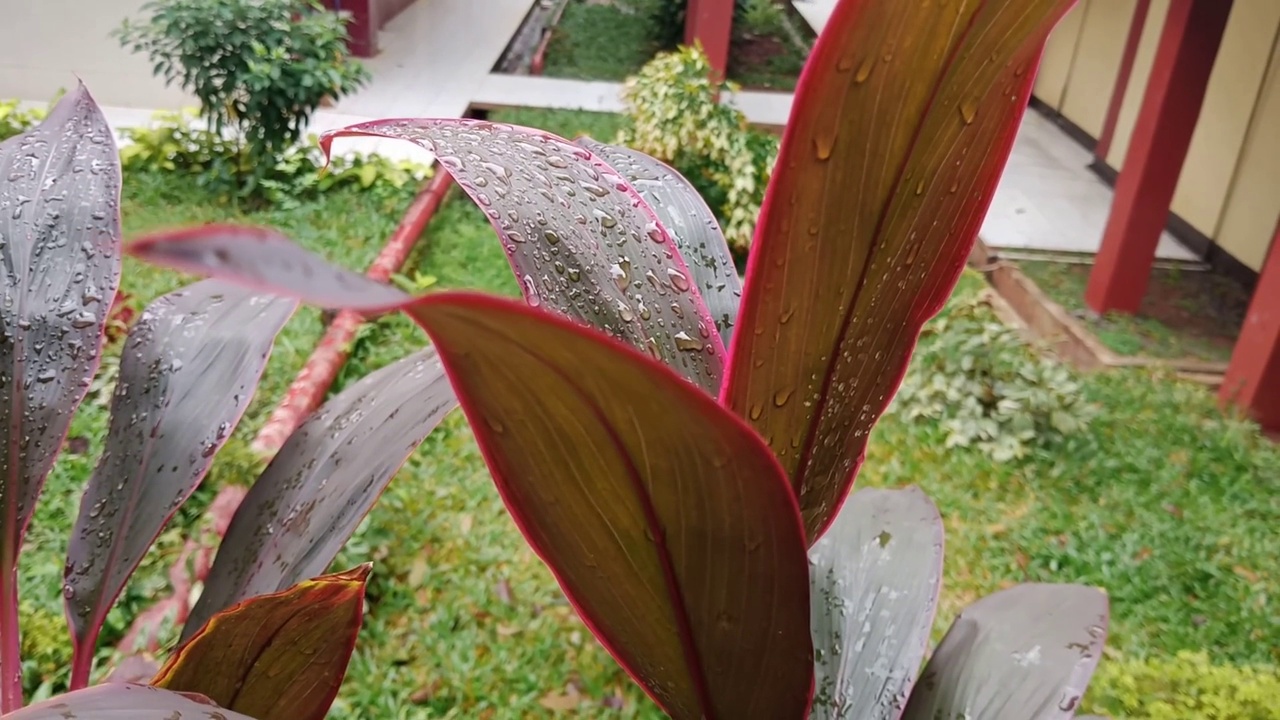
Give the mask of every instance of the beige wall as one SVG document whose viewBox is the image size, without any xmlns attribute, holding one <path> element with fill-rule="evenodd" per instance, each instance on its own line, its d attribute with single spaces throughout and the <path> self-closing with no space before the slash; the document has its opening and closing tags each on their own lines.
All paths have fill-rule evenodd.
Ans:
<svg viewBox="0 0 1280 720">
<path fill-rule="evenodd" d="M 1280 73 L 1275 52 L 1280 38 L 1280 0 L 1236 0 L 1206 93 L 1206 99 L 1173 200 L 1172 210 L 1198 231 L 1211 238 L 1240 261 L 1256 270 L 1260 268 L 1274 232 L 1280 201 Z M 1101 133 L 1137 0 L 1083 0 L 1050 39 L 1035 95 L 1095 138 Z M 1121 171 L 1169 7 L 1169 0 L 1152 0 L 1106 162 Z"/>
<path fill-rule="evenodd" d="M 1222 248 L 1253 269 L 1259 269 L 1266 257 L 1269 243 L 1280 220 L 1280 43 L 1272 47 L 1269 66 L 1257 107 L 1247 132 L 1244 145 L 1215 236 Z"/>
<path fill-rule="evenodd" d="M 1062 113 L 1094 138 L 1100 135 L 1118 74 L 1125 44 L 1138 0 L 1091 0 L 1082 6 L 1084 12 L 1078 44 L 1060 109 Z"/>
<path fill-rule="evenodd" d="M 1168 12 L 1169 0 L 1152 0 L 1148 12 L 1131 73 L 1117 120 L 1115 132 L 1105 161 L 1113 168 L 1122 169 L 1124 160 L 1147 82 L 1149 78 L 1160 36 Z"/>
<path fill-rule="evenodd" d="M 1033 88 L 1034 96 L 1056 110 L 1060 110 L 1061 104 L 1075 54 L 1085 9 L 1090 0 L 1084 0 L 1072 8 L 1061 20 L 1046 42 L 1046 46 Z"/>
<path fill-rule="evenodd" d="M 145 57 L 125 50 L 109 35 L 124 19 L 142 16 L 143 0 L 0 0 L 0 98 L 48 102 L 58 90 L 74 88 L 78 77 L 83 80 L 102 104 L 152 109 L 177 108 L 194 103 L 182 90 L 167 87 L 152 75 L 151 66 Z"/>
</svg>

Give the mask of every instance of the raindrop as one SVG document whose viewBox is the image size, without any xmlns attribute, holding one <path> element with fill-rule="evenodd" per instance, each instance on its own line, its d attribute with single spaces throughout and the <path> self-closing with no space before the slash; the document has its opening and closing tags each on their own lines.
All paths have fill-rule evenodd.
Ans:
<svg viewBox="0 0 1280 720">
<path fill-rule="evenodd" d="M 680 292 L 687 292 L 690 288 L 688 277 L 675 268 L 668 268 L 667 272 L 668 278 L 675 289 Z"/>
<path fill-rule="evenodd" d="M 704 347 L 702 342 L 689 336 L 686 332 L 681 331 L 673 336 L 677 349 L 684 351 L 699 351 Z"/>
<path fill-rule="evenodd" d="M 973 99 L 969 99 L 962 102 L 959 106 L 959 110 L 965 124 L 968 125 L 974 121 L 977 111 L 977 104 Z"/>
</svg>

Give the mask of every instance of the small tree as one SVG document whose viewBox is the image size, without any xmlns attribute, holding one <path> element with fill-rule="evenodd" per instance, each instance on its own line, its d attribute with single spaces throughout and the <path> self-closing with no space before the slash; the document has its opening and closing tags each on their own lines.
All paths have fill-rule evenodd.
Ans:
<svg viewBox="0 0 1280 720">
<path fill-rule="evenodd" d="M 345 17 L 325 10 L 314 0 L 155 0 L 143 6 L 151 16 L 143 25 L 127 21 L 114 33 L 125 47 L 150 57 L 155 74 L 193 94 L 200 100 L 202 116 L 216 133 L 232 133 L 238 142 L 238 155 L 205 171 L 211 181 L 232 183 L 240 195 L 251 196 L 282 155 L 301 138 L 308 119 L 325 98 L 337 98 L 354 92 L 369 78 L 366 69 L 347 55 Z"/>
</svg>

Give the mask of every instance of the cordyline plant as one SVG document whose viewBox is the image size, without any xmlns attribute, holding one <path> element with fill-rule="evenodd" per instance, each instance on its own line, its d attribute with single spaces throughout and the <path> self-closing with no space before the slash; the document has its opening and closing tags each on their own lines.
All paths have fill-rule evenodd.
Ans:
<svg viewBox="0 0 1280 720">
<path fill-rule="evenodd" d="M 398 137 L 426 146 L 492 220 L 522 286 L 527 306 L 461 291 L 416 298 L 325 262 L 269 229 L 213 225 L 150 236 L 126 248 L 140 258 L 261 292 L 369 314 L 403 310 L 431 335 L 440 365 L 391 365 L 344 393 L 345 421 L 324 413 L 299 431 L 310 465 L 288 445 L 271 464 L 304 468 L 283 480 L 266 470 L 232 523 L 177 654 L 240 624 L 221 608 L 319 573 L 429 425 L 404 416 L 436 419 L 454 400 L 431 383 L 447 375 L 513 519 L 598 639 L 658 704 L 673 718 L 995 718 L 1071 718 L 1100 657 L 1109 618 L 1105 593 L 1078 585 L 1020 584 L 965 608 L 921 671 L 940 587 L 943 535 L 938 509 L 916 488 L 850 491 L 869 435 L 900 382 L 923 323 L 942 307 L 959 276 L 1014 139 L 1045 38 L 1072 0 L 845 0 L 837 6 L 806 67 L 759 222 L 745 284 L 740 282 L 712 213 L 682 177 L 646 155 L 584 139 L 574 143 L 536 130 L 472 120 L 386 120 L 329 134 Z M 136 684 L 76 691 L 14 717 L 171 717 L 202 702 Z M 182 676 L 220 703 L 231 688 L 217 664 L 161 672 L 159 685 Z"/>
<path fill-rule="evenodd" d="M 41 125 L 0 145 L 0 284 L 0 407 L 5 442 L 0 445 L 0 707 L 7 718 L 170 718 L 213 701 L 224 709 L 208 717 L 317 720 L 325 716 L 340 685 L 361 623 L 368 566 L 321 576 L 403 459 L 457 403 L 433 350 L 416 353 L 354 385 L 308 419 L 281 449 L 242 502 L 220 548 L 206 588 L 183 628 L 183 642 L 145 688 L 118 683 L 71 694 L 23 710 L 17 577 L 18 556 L 41 489 L 99 365 L 121 271 L 120 162 L 110 128 L 84 86 L 62 99 Z M 136 320 L 124 339 L 102 456 L 88 480 L 68 547 L 63 594 L 73 647 L 70 687 L 75 692 L 89 685 L 98 637 L 108 612 L 162 528 L 199 484 L 250 401 L 278 332 L 296 309 L 297 301 L 251 292 L 225 281 L 205 280 L 154 300 Z"/>
</svg>

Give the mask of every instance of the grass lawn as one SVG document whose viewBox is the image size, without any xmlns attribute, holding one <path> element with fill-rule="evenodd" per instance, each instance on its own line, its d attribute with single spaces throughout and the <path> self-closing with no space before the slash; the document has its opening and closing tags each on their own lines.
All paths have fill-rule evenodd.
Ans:
<svg viewBox="0 0 1280 720">
<path fill-rule="evenodd" d="M 1019 267 L 1053 300 L 1080 318 L 1104 345 L 1114 352 L 1128 356 L 1140 355 L 1168 359 L 1193 358 L 1205 361 L 1228 362 L 1247 309 L 1250 292 L 1235 281 L 1212 272 L 1154 268 L 1141 312 L 1136 317 L 1113 312 L 1099 318 L 1088 311 L 1083 299 L 1091 265 L 1031 261 L 1019 263 Z"/>
<path fill-rule="evenodd" d="M 594 0 L 570 0 L 546 50 L 544 74 L 551 77 L 620 82 L 634 74 L 657 53 L 674 47 L 658 36 L 661 31 L 623 3 Z M 814 38 L 811 28 L 794 12 L 781 11 L 750 13 L 736 21 L 730 49 L 728 79 L 747 88 L 782 90 L 793 90 L 808 51 L 798 45 L 781 24 L 789 22 L 803 41 L 811 46 Z"/>
<path fill-rule="evenodd" d="M 1169 656 L 1182 649 L 1204 649 L 1220 664 L 1280 663 L 1280 625 L 1274 603 L 1280 589 L 1274 558 L 1274 529 L 1280 526 L 1280 452 L 1246 424 L 1224 418 L 1203 389 L 1144 371 L 1086 375 L 1083 390 L 1101 412 L 1079 437 L 1015 463 L 994 463 L 975 450 L 945 449 L 941 428 L 888 415 L 875 432 L 860 485 L 920 484 L 935 498 L 947 522 L 948 553 L 938 633 L 964 604 L 1007 584 L 1027 580 L 1078 582 L 1105 586 L 1113 601 L 1111 660 Z M 547 570 L 525 546 L 495 492 L 463 416 L 455 413 L 414 453 L 335 565 L 375 561 L 368 616 L 333 718 L 528 718 L 578 708 L 582 717 L 659 718 L 658 710 L 629 682 L 568 607 Z M 128 236 L 164 225 L 232 219 L 272 224 L 336 262 L 363 269 L 392 230 L 411 193 L 380 195 L 341 190 L 296 209 L 243 216 L 179 178 L 131 174 L 126 180 L 123 208 Z M 89 451 L 60 460 L 36 519 L 24 563 L 24 620 L 33 683 L 57 675 L 67 658 L 58 589 L 67 527 L 105 426 L 105 410 L 90 403 L 76 418 L 71 435 L 88 439 Z M 468 287 L 515 297 L 518 293 L 499 244 L 479 211 L 455 192 L 433 221 L 410 263 L 410 272 L 433 277 L 438 288 Z M 243 451 L 322 331 L 317 313 L 305 309 L 286 327 L 246 421 L 178 526 L 189 527 L 218 483 L 251 481 L 253 465 Z M 372 322 L 360 335 L 340 384 L 419 348 L 426 337 L 399 316 Z M 151 555 L 113 619 L 117 634 L 149 594 L 164 589 L 163 568 L 182 540 L 174 529 Z M 538 126 L 569 136 L 613 121 L 601 117 L 513 112 L 500 119 Z M 182 283 L 180 276 L 129 262 L 125 288 L 147 300 Z M 1105 664 L 1095 699 L 1112 691 Z M 959 292 L 977 287 L 970 276 Z"/>
</svg>

